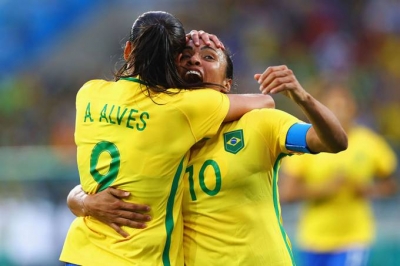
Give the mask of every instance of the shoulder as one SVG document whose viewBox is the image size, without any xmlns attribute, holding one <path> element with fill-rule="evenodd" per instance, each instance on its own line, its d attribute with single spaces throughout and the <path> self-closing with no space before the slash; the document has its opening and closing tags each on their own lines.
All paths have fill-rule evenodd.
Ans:
<svg viewBox="0 0 400 266">
<path fill-rule="evenodd" d="M 176 95 L 180 101 L 180 105 L 198 109 L 199 108 L 203 109 L 208 108 L 212 109 L 216 107 L 222 105 L 220 104 L 228 105 L 229 99 L 227 95 L 217 91 L 210 89 L 194 89 L 192 90 L 182 90 L 178 93 Z"/>
<path fill-rule="evenodd" d="M 388 150 L 393 150 L 389 142 L 385 137 L 374 130 L 366 126 L 361 125 L 357 125 L 353 128 L 352 128 L 349 134 L 350 141 L 351 141 L 353 145 L 357 144 L 361 146 L 368 147 L 373 150 L 383 149 Z"/>
<path fill-rule="evenodd" d="M 256 109 L 249 112 L 245 114 L 242 118 L 243 119 L 262 121 L 266 122 L 264 123 L 275 124 L 273 125 L 284 123 L 292 123 L 299 122 L 299 119 L 288 113 L 278 109 L 267 108 L 264 108 L 260 109 Z"/>
<path fill-rule="evenodd" d="M 100 85 L 107 84 L 111 82 L 112 82 L 114 81 L 109 81 L 101 79 L 93 79 L 95 80 L 90 80 L 83 84 L 82 88 L 86 88 Z"/>
<path fill-rule="evenodd" d="M 108 81 L 100 79 L 93 79 L 95 80 L 90 80 L 84 83 L 80 89 L 79 92 L 81 94 L 87 91 L 89 91 L 95 88 L 97 88 L 106 84 L 108 84 L 111 82 L 109 81 Z"/>
<path fill-rule="evenodd" d="M 198 98 L 211 97 L 210 100 L 212 100 L 212 98 L 228 98 L 226 94 L 222 93 L 212 89 L 202 88 L 200 89 L 185 89 L 180 91 L 180 95 L 181 93 L 182 97 L 189 98 Z"/>
<path fill-rule="evenodd" d="M 350 134 L 355 138 L 360 139 L 379 140 L 383 140 L 385 139 L 381 136 L 374 130 L 366 126 L 362 125 L 356 125 L 351 129 Z"/>
</svg>

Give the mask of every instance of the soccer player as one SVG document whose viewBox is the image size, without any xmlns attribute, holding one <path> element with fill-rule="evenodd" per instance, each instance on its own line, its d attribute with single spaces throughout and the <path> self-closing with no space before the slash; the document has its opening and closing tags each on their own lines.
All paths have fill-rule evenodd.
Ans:
<svg viewBox="0 0 400 266">
<path fill-rule="evenodd" d="M 180 21 L 168 13 L 153 11 L 142 14 L 133 25 L 130 37 L 124 49 L 124 57 L 126 62 L 116 74 L 116 81 L 96 80 L 89 81 L 79 90 L 76 100 L 76 122 L 75 139 L 77 146 L 77 159 L 82 189 L 88 193 L 95 193 L 103 190 L 112 185 L 130 192 L 134 196 L 128 201 L 150 204 L 152 208 L 151 214 L 153 218 L 144 230 L 128 229 L 131 237 L 123 238 L 112 229 L 93 217 L 79 217 L 73 221 L 68 232 L 60 257 L 60 261 L 80 265 L 183 265 L 181 204 L 182 198 L 182 178 L 187 165 L 190 147 L 201 139 L 214 135 L 223 121 L 234 120 L 253 107 L 254 102 L 260 107 L 265 106 L 265 99 L 271 103 L 270 97 L 259 97 L 257 102 L 253 96 L 244 101 L 242 97 L 230 98 L 212 89 L 184 90 L 191 87 L 179 75 L 175 65 L 177 57 L 186 45 L 185 31 Z"/>
<path fill-rule="evenodd" d="M 299 257 L 303 266 L 321 266 L 325 265 L 342 266 L 363 266 L 367 265 L 369 250 L 375 234 L 374 216 L 369 201 L 372 198 L 392 195 L 396 190 L 397 185 L 393 176 L 396 170 L 397 159 L 394 151 L 383 137 L 366 127 L 356 123 L 357 107 L 351 91 L 346 86 L 334 84 L 331 88 L 325 91 L 324 102 L 338 117 L 349 136 L 349 148 L 338 155 L 324 154 L 317 156 L 306 155 L 289 158 L 285 161 L 282 168 L 281 201 L 286 202 L 303 201 L 303 205 L 298 226 L 297 235 L 298 245 L 300 250 Z"/>
<path fill-rule="evenodd" d="M 333 114 L 303 89 L 291 71 L 285 66 L 269 67 L 264 73 L 255 75 L 255 79 L 260 83 L 261 90 L 266 93 L 275 93 L 284 92 L 299 105 L 310 120 L 311 124 L 305 123 L 285 112 L 273 109 L 260 109 L 249 112 L 237 121 L 223 124 L 216 135 L 197 143 L 192 149 L 188 166 L 185 171 L 183 208 L 184 224 L 184 243 L 185 265 L 264 265 L 285 266 L 294 264 L 289 240 L 282 225 L 277 185 L 277 175 L 281 159 L 286 155 L 296 153 L 338 152 L 347 148 L 347 138 L 345 132 Z M 73 212 L 77 215 L 93 215 L 115 227 L 121 225 L 136 226 L 144 220 L 140 213 L 135 213 L 135 205 L 116 201 L 110 194 L 122 198 L 127 197 L 122 191 L 111 188 L 98 194 L 86 196 L 77 187 L 71 193 L 68 201 Z M 220 49 L 202 44 L 199 48 L 191 44 L 184 51 L 180 59 L 182 77 L 189 72 L 208 82 L 220 82 L 226 92 L 230 90 L 233 76 L 233 65 L 229 58 Z"/>
</svg>

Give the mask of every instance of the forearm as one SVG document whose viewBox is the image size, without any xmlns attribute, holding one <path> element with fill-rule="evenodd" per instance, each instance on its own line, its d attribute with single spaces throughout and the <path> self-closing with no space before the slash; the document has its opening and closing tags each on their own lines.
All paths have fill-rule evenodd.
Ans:
<svg viewBox="0 0 400 266">
<path fill-rule="evenodd" d="M 345 150 L 348 144 L 347 135 L 336 116 L 325 106 L 315 99 L 310 94 L 306 93 L 302 99 L 297 99 L 296 102 L 300 107 L 312 125 L 310 131 L 314 131 L 318 138 L 312 138 L 313 134 L 307 134 L 307 144 L 311 151 L 316 152 L 331 152 L 336 153 Z"/>
<path fill-rule="evenodd" d="M 250 111 L 255 109 L 268 108 L 275 108 L 275 103 L 272 97 L 268 95 L 258 94 L 228 94 L 230 101 L 230 108 L 227 116 L 224 121 L 225 122 L 233 121 L 238 119 L 246 113 Z"/>
<path fill-rule="evenodd" d="M 67 198 L 67 204 L 69 208 L 74 215 L 78 217 L 85 216 L 87 215 L 84 204 L 84 200 L 87 196 L 87 195 L 82 189 L 81 185 L 78 185 L 72 189 L 69 194 Z"/>
<path fill-rule="evenodd" d="M 393 177 L 389 177 L 388 179 L 376 181 L 375 185 L 370 186 L 368 192 L 368 196 L 372 197 L 373 198 L 381 198 L 390 197 L 396 194 L 398 190 L 398 185 L 395 178 Z"/>
</svg>

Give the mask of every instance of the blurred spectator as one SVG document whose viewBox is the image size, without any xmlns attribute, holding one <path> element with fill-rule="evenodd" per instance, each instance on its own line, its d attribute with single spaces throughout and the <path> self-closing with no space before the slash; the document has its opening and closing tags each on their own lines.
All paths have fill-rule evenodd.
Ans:
<svg viewBox="0 0 400 266">
<path fill-rule="evenodd" d="M 356 122 L 357 109 L 356 102 L 348 88 L 340 85 L 334 85 L 323 93 L 323 101 L 337 116 L 348 134 L 349 140 L 348 149 L 338 154 L 320 154 L 316 156 L 303 155 L 284 158 L 280 187 L 280 198 L 282 202 L 303 201 L 303 206 L 298 227 L 297 238 L 300 251 L 300 266 L 320 266 L 327 265 L 344 266 L 348 265 L 361 266 L 366 265 L 370 247 L 374 240 L 375 224 L 370 199 L 391 196 L 396 192 L 397 184 L 394 176 L 397 165 L 397 159 L 395 153 L 383 137 Z"/>
</svg>

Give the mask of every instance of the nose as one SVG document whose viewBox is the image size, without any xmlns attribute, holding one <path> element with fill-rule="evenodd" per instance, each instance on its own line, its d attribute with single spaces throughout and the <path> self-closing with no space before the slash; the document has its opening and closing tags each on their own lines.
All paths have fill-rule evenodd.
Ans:
<svg viewBox="0 0 400 266">
<path fill-rule="evenodd" d="M 191 65 L 199 65 L 201 64 L 200 57 L 197 55 L 192 55 L 189 61 L 187 62 Z"/>
</svg>

